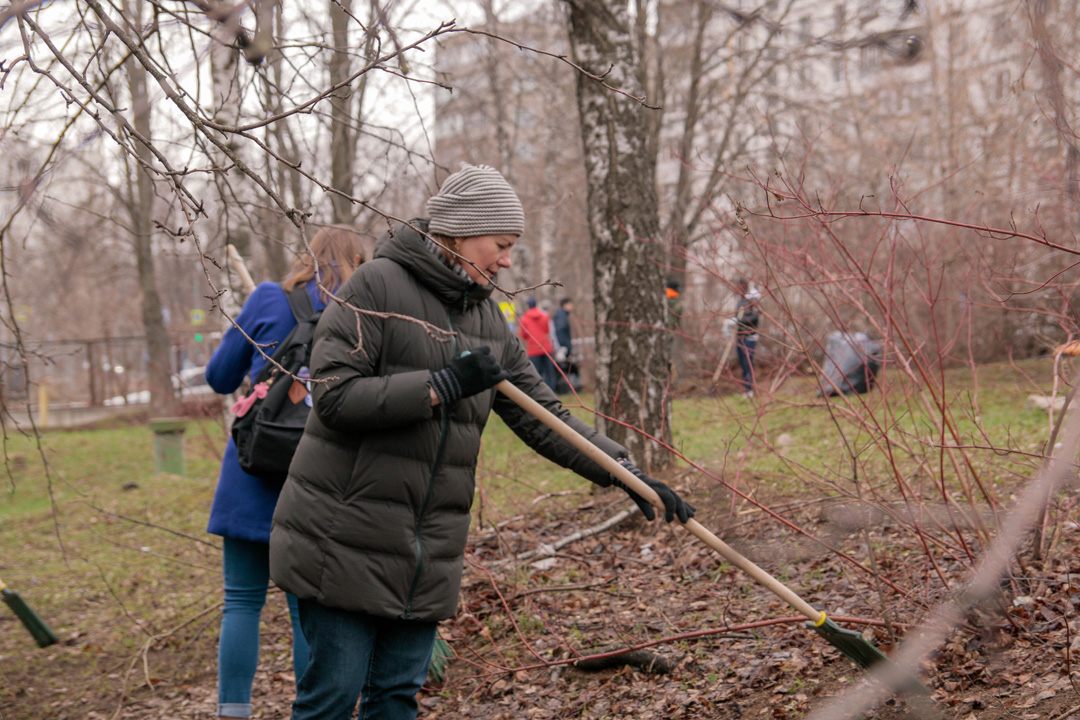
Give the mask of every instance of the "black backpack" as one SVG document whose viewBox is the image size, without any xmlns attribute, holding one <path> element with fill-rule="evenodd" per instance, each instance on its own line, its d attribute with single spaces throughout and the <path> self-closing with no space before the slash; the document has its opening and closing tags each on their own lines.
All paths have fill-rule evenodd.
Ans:
<svg viewBox="0 0 1080 720">
<path fill-rule="evenodd" d="M 231 432 L 237 447 L 240 467 L 248 473 L 267 481 L 283 483 L 286 479 L 291 461 L 303 432 L 310 409 L 310 396 L 305 383 L 293 378 L 310 366 L 311 345 L 315 329 L 322 311 L 315 312 L 306 287 L 299 285 L 286 295 L 297 325 L 281 343 L 256 379 L 251 393 L 233 407 L 234 412 L 246 405 L 248 409 L 234 419 Z M 298 388 L 290 400 L 290 389 L 298 384 Z"/>
</svg>

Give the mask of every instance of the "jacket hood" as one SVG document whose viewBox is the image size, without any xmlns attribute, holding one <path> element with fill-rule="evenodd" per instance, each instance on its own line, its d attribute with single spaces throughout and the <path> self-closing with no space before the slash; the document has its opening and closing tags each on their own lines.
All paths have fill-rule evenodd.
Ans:
<svg viewBox="0 0 1080 720">
<path fill-rule="evenodd" d="M 374 257 L 389 259 L 403 266 L 426 286 L 446 305 L 452 307 L 469 307 L 485 300 L 490 296 L 494 288 L 493 284 L 481 285 L 455 272 L 430 250 L 423 236 L 414 227 L 424 232 L 428 231 L 428 219 L 418 218 L 397 226 L 385 233 L 376 243 Z"/>
</svg>

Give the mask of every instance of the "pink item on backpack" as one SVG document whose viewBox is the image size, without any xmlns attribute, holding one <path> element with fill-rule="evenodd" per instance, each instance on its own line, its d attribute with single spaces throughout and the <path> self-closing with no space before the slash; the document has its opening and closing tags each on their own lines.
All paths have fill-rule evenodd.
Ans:
<svg viewBox="0 0 1080 720">
<path fill-rule="evenodd" d="M 266 397 L 268 389 L 268 384 L 264 382 L 257 383 L 252 391 L 248 396 L 241 398 L 235 402 L 231 408 L 236 417 L 242 417 L 247 413 L 257 400 Z"/>
</svg>

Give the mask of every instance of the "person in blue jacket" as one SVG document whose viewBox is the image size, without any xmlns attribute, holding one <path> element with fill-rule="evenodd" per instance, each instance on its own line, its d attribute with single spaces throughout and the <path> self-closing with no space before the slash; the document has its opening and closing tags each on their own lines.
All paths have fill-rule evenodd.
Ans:
<svg viewBox="0 0 1080 720">
<path fill-rule="evenodd" d="M 248 718 L 251 712 L 251 691 L 259 655 L 259 622 L 269 583 L 269 544 L 271 521 L 282 485 L 251 476 L 240 468 L 235 442 L 230 437 L 225 450 L 207 530 L 223 537 L 224 606 L 219 644 L 218 669 L 218 716 L 222 718 Z M 315 257 L 318 261 L 318 271 L 322 286 L 333 292 L 370 256 L 369 242 L 350 227 L 336 225 L 321 228 L 310 241 L 311 254 L 302 249 L 283 283 L 262 282 L 251 294 L 208 363 L 205 374 L 208 383 L 217 393 L 228 394 L 237 390 L 248 375 L 253 382 L 268 361 L 244 335 L 265 348 L 266 355 L 273 355 L 272 344 L 281 343 L 296 325 L 286 293 L 305 284 L 316 311 L 325 308 L 329 297 L 317 286 Z M 294 673 L 298 681 L 308 662 L 309 648 L 300 629 L 295 596 L 286 595 L 292 624 Z"/>
</svg>

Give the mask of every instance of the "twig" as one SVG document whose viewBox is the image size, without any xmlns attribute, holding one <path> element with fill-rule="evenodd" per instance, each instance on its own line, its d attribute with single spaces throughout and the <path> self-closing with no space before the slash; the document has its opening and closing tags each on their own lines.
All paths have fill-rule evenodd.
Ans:
<svg viewBox="0 0 1080 720">
<path fill-rule="evenodd" d="M 633 100 L 646 108 L 653 110 L 659 110 L 663 107 L 647 104 L 644 96 L 638 97 L 611 85 L 603 80 L 610 74 L 614 66 L 609 67 L 607 71 L 600 75 L 592 73 L 569 59 L 564 55 L 552 53 L 528 46 L 523 45 L 507 38 L 489 32 L 467 28 L 455 28 L 450 32 L 461 32 L 485 36 L 512 45 L 520 50 L 533 52 L 539 55 L 551 57 L 567 64 L 583 75 L 606 88 Z"/>
<path fill-rule="evenodd" d="M 519 561 L 523 561 L 538 557 L 551 557 L 560 549 L 565 546 L 604 531 L 620 523 L 632 515 L 638 510 L 634 507 L 620 512 L 599 524 L 574 533 L 550 544 L 541 544 L 539 548 L 518 554 L 514 559 Z"/>
<path fill-rule="evenodd" d="M 205 540 L 174 530 L 170 528 L 145 521 L 134 519 L 100 507 L 89 501 L 80 501 L 97 512 L 110 515 L 124 521 L 164 531 L 175 535 L 182 538 L 203 544 L 220 551 L 221 547 Z"/>
<path fill-rule="evenodd" d="M 1049 719 L 1050 720 L 1063 720 L 1073 714 L 1080 710 L 1080 705 L 1078 705 L 1064 712 Z"/>
<path fill-rule="evenodd" d="M 516 600 L 530 595 L 543 593 L 566 592 L 589 589 L 608 584 L 610 581 L 605 579 L 588 583 L 575 584 L 571 585 L 537 587 L 521 591 L 507 598 L 508 601 Z"/>
</svg>

